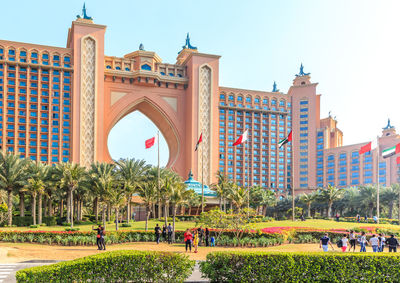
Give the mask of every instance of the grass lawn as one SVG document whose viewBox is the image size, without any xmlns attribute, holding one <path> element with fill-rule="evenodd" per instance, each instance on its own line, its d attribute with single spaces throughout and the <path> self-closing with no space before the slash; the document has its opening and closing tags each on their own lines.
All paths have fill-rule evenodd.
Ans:
<svg viewBox="0 0 400 283">
<path fill-rule="evenodd" d="M 315 219 L 317 220 L 296 221 L 294 222 L 289 220 L 281 221 L 276 221 L 256 223 L 255 228 L 260 229 L 268 227 L 306 227 L 324 229 L 333 229 L 342 228 L 346 229 L 356 227 L 361 227 L 365 226 L 372 227 L 380 227 L 392 229 L 400 229 L 399 225 L 362 223 L 342 222 L 338 222 L 331 220 Z M 0 231 L 16 231 L 14 230 L 22 231 L 31 230 L 58 231 L 62 231 L 67 227 L 61 226 L 52 226 L 48 227 L 33 228 L 25 227 L 4 227 L 0 228 Z M 144 220 L 139 222 L 131 222 L 132 227 L 119 227 L 120 230 L 145 230 L 145 224 Z M 183 230 L 195 227 L 195 222 L 187 221 L 183 222 L 176 222 L 176 230 Z M 161 226 L 165 223 L 162 221 L 150 220 L 148 226 L 150 231 L 152 231 L 157 223 Z M 75 227 L 79 227 L 81 231 L 90 231 L 92 226 L 93 225 L 75 225 Z M 110 231 L 115 230 L 115 224 L 106 224 L 106 229 Z"/>
</svg>

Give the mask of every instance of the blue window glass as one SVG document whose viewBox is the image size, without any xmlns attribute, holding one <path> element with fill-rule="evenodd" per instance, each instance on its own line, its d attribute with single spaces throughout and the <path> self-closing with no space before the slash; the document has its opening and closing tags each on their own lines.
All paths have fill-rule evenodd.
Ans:
<svg viewBox="0 0 400 283">
<path fill-rule="evenodd" d="M 308 101 L 300 101 L 300 105 L 307 105 L 308 103 Z"/>
<path fill-rule="evenodd" d="M 151 71 L 151 66 L 147 64 L 143 64 L 141 67 L 142 71 L 143 70 Z"/>
</svg>

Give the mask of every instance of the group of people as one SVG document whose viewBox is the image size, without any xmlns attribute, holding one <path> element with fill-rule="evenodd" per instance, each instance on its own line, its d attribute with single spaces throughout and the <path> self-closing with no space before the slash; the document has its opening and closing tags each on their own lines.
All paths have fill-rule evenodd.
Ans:
<svg viewBox="0 0 400 283">
<path fill-rule="evenodd" d="M 94 229 L 92 225 L 92 230 L 97 231 L 96 239 L 96 243 L 98 247 L 98 250 L 106 250 L 105 241 L 105 237 L 104 239 L 105 233 L 105 228 L 101 226 L 103 225 L 98 225 L 98 228 Z"/>
<path fill-rule="evenodd" d="M 388 246 L 388 252 L 397 252 L 397 246 L 400 245 L 398 240 L 393 236 L 395 235 L 390 235 L 390 238 L 386 239 L 384 235 L 380 232 L 378 235 L 374 234 L 372 236 L 368 241 L 365 232 L 362 232 L 358 237 L 354 231 L 352 231 L 348 234 L 343 234 L 342 238 L 336 243 L 339 249 L 341 247 L 342 252 L 351 251 L 352 248 L 355 253 L 357 242 L 360 246 L 360 252 L 366 252 L 366 246 L 369 245 L 372 247 L 372 252 L 384 252 L 385 246 Z M 329 248 L 329 244 L 334 251 L 333 245 L 327 233 L 320 239 L 320 247 L 323 251 L 327 252 Z"/>
<path fill-rule="evenodd" d="M 170 222 L 167 226 L 163 225 L 162 229 L 160 228 L 158 224 L 156 224 L 155 231 L 156 240 L 157 244 L 159 244 L 161 237 L 170 244 L 172 243 L 172 235 L 173 229 L 171 225 L 171 223 Z"/>
<path fill-rule="evenodd" d="M 192 250 L 192 245 L 196 254 L 198 251 L 198 246 L 200 246 L 204 243 L 206 247 L 211 246 L 211 247 L 215 246 L 215 238 L 212 236 L 210 239 L 210 232 L 208 228 L 203 229 L 201 225 L 201 227 L 192 231 L 189 229 L 186 230 L 184 234 L 185 250 L 187 252 Z"/>
</svg>

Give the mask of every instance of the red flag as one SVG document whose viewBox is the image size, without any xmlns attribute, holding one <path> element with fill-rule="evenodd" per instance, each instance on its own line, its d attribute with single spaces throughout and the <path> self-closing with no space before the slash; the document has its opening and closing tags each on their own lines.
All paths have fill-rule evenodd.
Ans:
<svg viewBox="0 0 400 283">
<path fill-rule="evenodd" d="M 365 145 L 360 148 L 359 153 L 360 155 L 366 153 L 366 152 L 370 152 L 371 150 L 372 142 L 369 142 L 369 143 Z"/>
<path fill-rule="evenodd" d="M 395 154 L 396 154 L 400 153 L 400 143 L 396 145 Z"/>
<path fill-rule="evenodd" d="M 235 142 L 233 145 L 234 146 L 244 143 L 246 140 L 247 142 L 248 136 L 248 130 L 246 130 L 243 134 L 239 136 L 239 137 Z"/>
<path fill-rule="evenodd" d="M 145 141 L 145 147 L 146 149 L 150 148 L 155 144 L 156 138 L 157 137 L 153 137 Z"/>
<path fill-rule="evenodd" d="M 195 151 L 197 151 L 199 145 L 202 141 L 202 132 L 201 134 L 195 148 Z"/>
<path fill-rule="evenodd" d="M 396 163 L 399 164 L 400 164 L 400 157 L 399 155 L 396 159 Z"/>
</svg>

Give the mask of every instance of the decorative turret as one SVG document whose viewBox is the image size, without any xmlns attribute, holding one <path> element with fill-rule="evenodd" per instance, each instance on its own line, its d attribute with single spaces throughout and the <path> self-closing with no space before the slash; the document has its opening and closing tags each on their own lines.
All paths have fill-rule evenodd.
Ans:
<svg viewBox="0 0 400 283">
<path fill-rule="evenodd" d="M 86 11 L 85 2 L 83 5 L 82 13 L 82 17 L 79 15 L 75 16 L 78 18 L 76 19 L 81 19 L 93 21 L 93 18 L 87 15 Z"/>
<path fill-rule="evenodd" d="M 304 67 L 301 62 L 300 70 L 299 73 L 295 75 L 296 77 L 293 82 L 293 85 L 296 86 L 308 85 L 311 84 L 310 79 L 310 73 L 305 73 L 304 71 Z"/>
<path fill-rule="evenodd" d="M 386 126 L 387 127 L 383 127 L 382 130 L 382 137 L 391 136 L 396 135 L 396 132 L 395 127 L 390 124 L 390 120 L 389 118 Z"/>
<path fill-rule="evenodd" d="M 177 64 L 181 65 L 191 53 L 195 52 L 199 52 L 198 51 L 197 47 L 192 46 L 190 42 L 190 37 L 188 32 L 187 35 L 184 46 L 182 46 L 182 50 L 178 52 L 177 60 Z"/>
<path fill-rule="evenodd" d="M 144 46 L 141 42 L 140 44 L 139 47 L 140 48 L 138 49 L 143 51 L 144 50 Z"/>
</svg>

